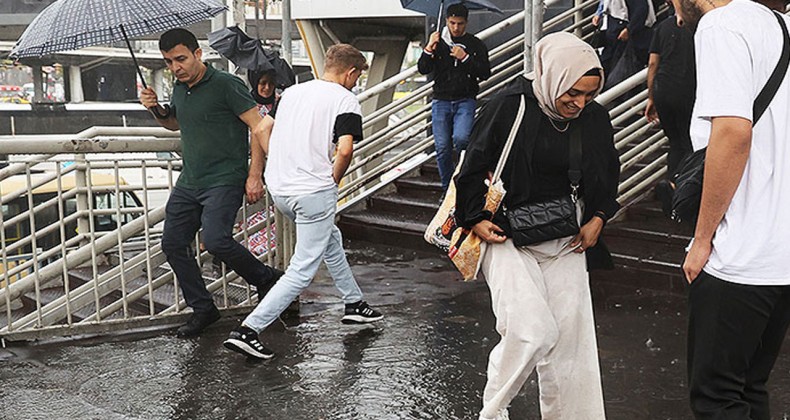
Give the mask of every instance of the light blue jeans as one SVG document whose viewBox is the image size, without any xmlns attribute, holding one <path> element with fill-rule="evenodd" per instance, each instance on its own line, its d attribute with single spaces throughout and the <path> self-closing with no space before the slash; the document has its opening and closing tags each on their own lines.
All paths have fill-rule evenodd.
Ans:
<svg viewBox="0 0 790 420">
<path fill-rule="evenodd" d="M 260 332 L 273 322 L 304 289 L 308 287 L 316 273 L 323 259 L 337 288 L 342 295 L 344 303 L 349 304 L 362 300 L 362 293 L 348 264 L 343 246 L 341 233 L 335 224 L 334 218 L 337 204 L 337 187 L 330 189 L 300 196 L 272 196 L 275 206 L 288 218 L 296 223 L 296 242 L 295 251 L 285 273 L 259 303 L 250 315 L 244 320 L 243 325 Z"/>
</svg>

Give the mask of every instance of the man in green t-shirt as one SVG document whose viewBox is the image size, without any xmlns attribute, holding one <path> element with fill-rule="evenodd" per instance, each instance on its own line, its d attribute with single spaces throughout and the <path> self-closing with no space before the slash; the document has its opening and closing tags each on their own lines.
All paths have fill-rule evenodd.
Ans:
<svg viewBox="0 0 790 420">
<path fill-rule="evenodd" d="M 256 130 L 261 120 L 256 105 L 243 82 L 235 76 L 215 69 L 201 61 L 202 53 L 195 36 L 185 29 L 174 29 L 164 33 L 159 39 L 159 46 L 167 66 L 177 79 L 171 97 L 170 108 L 163 108 L 158 103 L 156 93 L 150 88 L 141 91 L 140 101 L 145 107 L 153 110 L 159 124 L 170 130 L 181 130 L 183 169 L 167 203 L 162 248 L 179 281 L 185 300 L 194 312 L 186 324 L 178 329 L 178 336 L 195 336 L 221 316 L 207 290 L 194 256 L 192 243 L 198 230 L 203 227 L 202 240 L 206 250 L 221 260 L 257 289 L 260 300 L 283 273 L 260 262 L 246 249 L 233 239 L 232 232 L 237 212 L 245 192 L 249 203 L 254 203 L 263 197 L 264 191 L 262 180 L 263 154 Z M 250 132 L 253 140 L 251 149 L 248 141 Z"/>
</svg>

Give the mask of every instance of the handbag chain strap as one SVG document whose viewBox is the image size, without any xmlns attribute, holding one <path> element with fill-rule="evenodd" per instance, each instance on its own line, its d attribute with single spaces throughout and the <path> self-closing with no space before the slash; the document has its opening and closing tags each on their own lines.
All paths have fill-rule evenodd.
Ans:
<svg viewBox="0 0 790 420">
<path fill-rule="evenodd" d="M 517 135 L 523 119 L 525 108 L 525 102 L 524 95 L 521 95 L 520 105 L 510 132 L 497 165 L 491 181 L 491 185 L 499 181 L 500 177 L 510 153 L 512 146 Z"/>
<path fill-rule="evenodd" d="M 577 127 L 571 131 L 571 135 L 569 151 L 569 166 L 568 175 L 571 187 L 571 199 L 575 204 L 578 200 L 578 191 L 582 175 L 581 167 L 582 153 L 581 129 Z"/>
</svg>

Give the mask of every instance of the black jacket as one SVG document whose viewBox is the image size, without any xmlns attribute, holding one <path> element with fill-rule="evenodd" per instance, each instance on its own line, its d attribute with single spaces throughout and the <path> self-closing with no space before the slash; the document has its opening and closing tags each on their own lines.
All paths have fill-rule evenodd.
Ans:
<svg viewBox="0 0 790 420">
<path fill-rule="evenodd" d="M 455 100 L 467 98 L 475 98 L 479 90 L 479 82 L 488 79 L 491 75 L 487 48 L 484 43 L 473 35 L 467 33 L 458 38 L 453 38 L 454 43 L 463 45 L 469 57 L 465 61 L 461 62 L 450 56 L 450 48 L 445 42 L 440 40 L 432 56 L 423 51 L 418 63 L 418 69 L 421 74 L 427 74 L 432 73 L 435 82 L 433 95 L 435 99 L 448 100 Z"/>
<path fill-rule="evenodd" d="M 503 171 L 502 179 L 506 192 L 504 206 L 514 208 L 529 201 L 530 178 L 532 171 L 532 156 L 535 143 L 535 130 L 529 127 L 538 127 L 542 118 L 547 118 L 540 109 L 533 92 L 531 82 L 522 77 L 508 84 L 504 91 L 484 105 L 474 126 L 461 170 L 455 179 L 457 192 L 455 216 L 459 225 L 469 229 L 483 219 L 491 219 L 491 214 L 483 210 L 484 197 L 488 187 L 484 183 L 488 173 L 494 171 L 518 110 L 521 95 L 526 95 L 526 113 Z M 587 105 L 579 117 L 571 121 L 569 130 L 582 129 L 582 181 L 585 206 L 582 223 L 586 223 L 600 210 L 609 220 L 621 207 L 616 200 L 620 170 L 619 158 L 613 142 L 613 132 L 608 113 L 601 105 L 594 102 Z M 600 238 L 598 244 L 587 251 L 588 268 L 612 268 L 611 256 Z M 499 210 L 493 221 L 508 233 L 507 220 Z"/>
</svg>

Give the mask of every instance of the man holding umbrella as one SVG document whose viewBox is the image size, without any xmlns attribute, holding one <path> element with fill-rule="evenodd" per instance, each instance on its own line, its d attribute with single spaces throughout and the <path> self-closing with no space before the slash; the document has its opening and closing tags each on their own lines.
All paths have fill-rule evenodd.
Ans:
<svg viewBox="0 0 790 420">
<path fill-rule="evenodd" d="M 262 179 L 263 161 L 259 129 L 261 120 L 256 105 L 243 82 L 231 74 L 217 70 L 201 61 L 202 52 L 194 35 L 185 29 L 171 29 L 160 37 L 159 46 L 167 66 L 176 78 L 170 109 L 162 108 L 153 89 L 147 88 L 141 92 L 140 102 L 148 108 L 157 107 L 157 122 L 169 130 L 181 130 L 184 167 L 167 203 L 162 248 L 179 281 L 186 302 L 195 311 L 187 323 L 178 329 L 178 336 L 195 336 L 221 316 L 206 288 L 191 245 L 197 231 L 203 226 L 202 240 L 207 250 L 224 262 L 257 289 L 260 300 L 283 273 L 260 262 L 246 249 L 233 239 L 231 231 L 244 194 L 250 203 L 258 201 L 264 194 Z M 252 148 L 248 142 L 248 132 L 252 134 Z"/>
<path fill-rule="evenodd" d="M 462 3 L 451 4 L 447 9 L 446 27 L 441 38 L 438 31 L 432 34 L 418 62 L 418 69 L 421 74 L 432 74 L 434 82 L 434 97 L 432 105 L 432 125 L 439 173 L 444 191 L 448 189 L 453 171 L 452 152 L 454 148 L 460 152 L 465 150 L 472 127 L 476 108 L 475 98 L 479 90 L 479 82 L 488 79 L 491 74 L 487 48 L 483 42 L 473 35 L 466 32 L 468 9 Z"/>
</svg>

